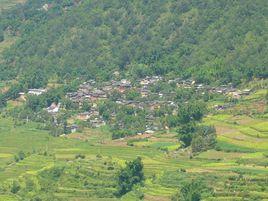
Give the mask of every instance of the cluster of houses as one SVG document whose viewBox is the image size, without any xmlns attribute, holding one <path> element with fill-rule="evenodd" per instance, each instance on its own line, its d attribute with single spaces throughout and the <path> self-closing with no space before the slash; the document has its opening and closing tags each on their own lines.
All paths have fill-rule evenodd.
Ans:
<svg viewBox="0 0 268 201">
<path fill-rule="evenodd" d="M 103 119 L 101 115 L 100 116 L 99 111 L 96 105 L 95 104 L 89 109 L 91 110 L 81 113 L 80 112 L 77 116 L 77 119 L 83 121 L 87 121 L 89 122 L 91 127 L 94 128 L 98 128 L 102 126 L 106 125 L 106 123 Z"/>
<path fill-rule="evenodd" d="M 166 82 L 170 84 L 174 84 L 179 88 L 190 88 L 199 91 L 220 94 L 238 99 L 242 96 L 250 94 L 250 90 L 247 89 L 240 91 L 230 85 L 224 85 L 217 87 L 213 87 L 197 83 L 191 79 L 185 79 L 179 78 L 167 80 L 160 76 L 148 76 L 134 82 L 124 79 L 112 80 L 108 82 L 98 83 L 94 80 L 90 80 L 81 84 L 76 92 L 68 93 L 66 95 L 71 101 L 81 106 L 86 102 L 92 103 L 89 110 L 78 114 L 76 119 L 89 122 L 91 127 L 96 128 L 106 125 L 107 123 L 99 113 L 98 102 L 109 99 L 115 91 L 116 92 L 121 95 L 112 99 L 119 106 L 128 106 L 147 111 L 145 120 L 146 122 L 146 130 L 158 130 L 157 119 L 155 116 L 155 111 L 163 106 L 170 108 L 173 114 L 176 114 L 178 105 L 173 101 L 176 94 L 175 92 L 168 92 L 162 91 L 157 93 L 153 92 L 151 86 L 157 85 L 160 82 Z M 61 104 L 52 103 L 46 110 L 50 115 L 55 115 L 60 111 Z M 27 94 L 39 96 L 47 92 L 47 89 L 29 89 Z M 127 99 L 126 95 L 130 90 L 135 90 L 135 92 L 139 93 L 139 98 L 134 100 Z M 216 110 L 224 110 L 231 105 L 217 105 L 213 108 Z M 112 118 L 117 117 L 115 113 L 109 114 Z M 20 95 L 25 95 L 24 93 Z"/>
<path fill-rule="evenodd" d="M 116 91 L 122 95 L 113 101 L 120 106 L 127 106 L 139 109 L 153 111 L 161 107 L 162 105 L 175 107 L 176 104 L 172 101 L 155 99 L 139 101 L 140 100 L 127 100 L 125 96 L 126 92 L 132 89 L 140 93 L 140 97 L 147 97 L 151 95 L 163 96 L 163 94 L 152 93 L 149 88 L 151 86 L 162 80 L 162 77 L 158 76 L 151 76 L 153 77 L 148 77 L 139 80 L 134 84 L 130 81 L 126 79 L 118 80 L 113 80 L 109 82 L 103 82 L 100 87 L 94 80 L 90 80 L 81 84 L 79 88 L 76 92 L 68 93 L 66 95 L 69 99 L 81 106 L 83 105 L 84 101 L 89 101 L 92 105 L 89 111 L 78 114 L 77 119 L 89 122 L 92 127 L 99 127 L 104 125 L 108 122 L 105 122 L 99 112 L 97 104 L 100 101 L 106 100 L 110 97 L 112 93 Z M 154 120 L 153 115 L 149 115 L 146 117 L 146 121 L 151 122 Z M 113 118 L 117 115 L 113 113 L 109 115 Z"/>
<path fill-rule="evenodd" d="M 160 97 L 167 96 L 167 94 L 159 93 L 154 93 L 150 91 L 149 86 L 153 85 L 163 79 L 159 76 L 153 76 L 151 77 L 147 77 L 138 81 L 135 85 L 131 83 L 132 82 L 126 79 L 123 79 L 119 81 L 112 80 L 111 82 L 104 82 L 101 86 L 97 86 L 96 82 L 94 80 L 90 80 L 81 84 L 79 88 L 76 92 L 69 93 L 68 92 L 66 96 L 75 103 L 82 105 L 84 101 L 90 101 L 91 103 L 95 103 L 99 101 L 108 99 L 112 93 L 116 91 L 122 95 L 114 101 L 121 105 L 127 105 L 143 109 L 147 106 L 156 108 L 163 104 L 172 104 L 172 102 L 166 101 L 160 101 L 156 99 L 148 101 L 141 101 L 127 100 L 124 93 L 132 89 L 139 93 L 142 98 L 150 96 L 156 96 Z M 97 111 L 94 111 L 95 107 L 93 107 L 93 111 L 90 113 L 94 113 Z M 169 95 L 171 94 L 173 93 L 169 93 Z"/>
<path fill-rule="evenodd" d="M 175 78 L 177 79 L 167 81 L 170 83 L 174 83 L 178 86 L 176 87 L 185 88 L 193 88 L 197 90 L 197 91 L 200 90 L 206 91 L 210 93 L 216 94 L 220 94 L 231 97 L 235 99 L 240 99 L 242 96 L 249 95 L 251 91 L 250 89 L 238 90 L 237 88 L 233 87 L 231 83 L 227 85 L 221 85 L 216 87 L 212 87 L 210 86 L 198 83 L 198 85 L 194 80 L 190 79 L 187 79 L 185 80 L 181 78 Z"/>
<path fill-rule="evenodd" d="M 222 85 L 218 87 L 207 88 L 209 89 L 207 90 L 211 93 L 224 94 L 222 95 L 233 97 L 231 98 L 240 99 L 242 96 L 249 95 L 251 91 L 250 89 L 238 90 L 238 89 L 233 87 L 230 85 L 231 86 L 226 85 Z"/>
<path fill-rule="evenodd" d="M 173 110 L 173 114 L 175 114 L 177 110 L 177 105 L 172 101 L 175 95 L 175 92 L 164 92 L 164 91 L 157 93 L 152 92 L 150 87 L 157 84 L 161 81 L 175 84 L 178 88 L 192 88 L 198 91 L 206 91 L 210 93 L 215 93 L 224 95 L 228 95 L 234 98 L 239 98 L 243 95 L 246 95 L 251 91 L 246 89 L 247 90 L 240 91 L 230 85 L 224 85 L 217 87 L 212 87 L 197 83 L 191 79 L 186 79 L 178 78 L 170 80 L 165 80 L 160 76 L 150 76 L 138 80 L 133 83 L 127 79 L 117 80 L 112 80 L 109 82 L 105 82 L 100 85 L 93 80 L 90 80 L 81 84 L 79 88 L 76 92 L 70 93 L 66 95 L 69 99 L 78 104 L 82 105 L 84 101 L 88 101 L 94 104 L 93 105 L 90 110 L 79 114 L 77 118 L 83 121 L 88 121 L 92 127 L 99 127 L 105 125 L 107 122 L 104 121 L 102 117 L 99 113 L 97 104 L 99 100 L 100 101 L 108 99 L 114 91 L 120 92 L 121 96 L 117 98 L 114 102 L 119 105 L 128 106 L 135 108 L 144 110 L 149 111 L 147 115 L 145 120 L 148 124 L 148 129 L 156 130 L 157 126 L 153 124 L 156 120 L 154 116 L 154 111 L 158 109 L 162 106 L 167 106 Z M 141 95 L 142 101 L 138 100 L 128 100 L 124 93 L 132 89 L 133 89 Z M 224 110 L 228 106 L 215 106 L 215 110 Z M 110 115 L 115 118 L 116 114 L 111 114 Z"/>
<path fill-rule="evenodd" d="M 129 80 L 125 79 L 123 79 L 119 81 L 113 80 L 110 82 L 106 82 L 102 83 L 102 86 L 97 87 L 97 85 L 95 81 L 94 80 L 90 80 L 81 84 L 77 92 L 69 93 L 67 93 L 67 97 L 71 100 L 76 103 L 82 104 L 84 100 L 90 100 L 88 101 L 94 102 L 108 99 L 112 92 L 116 91 L 122 94 L 124 94 L 127 90 L 134 89 L 141 94 L 141 97 L 145 97 L 149 96 L 150 92 L 152 94 L 149 89 L 149 86 L 155 84 L 161 80 L 162 80 L 162 77 L 158 76 L 153 76 L 151 77 L 147 77 L 138 81 L 139 86 L 134 86 Z M 120 101 L 122 100 L 117 100 Z"/>
<path fill-rule="evenodd" d="M 130 82 L 126 80 L 122 80 L 119 82 L 113 81 L 110 83 L 103 83 L 103 86 L 98 88 L 95 81 L 94 80 L 90 80 L 81 84 L 77 92 L 67 93 L 67 97 L 74 102 L 79 104 L 80 105 L 85 101 L 89 101 L 94 102 L 108 99 L 109 94 L 114 90 L 116 90 L 122 93 L 126 90 L 132 87 L 131 83 Z"/>
</svg>

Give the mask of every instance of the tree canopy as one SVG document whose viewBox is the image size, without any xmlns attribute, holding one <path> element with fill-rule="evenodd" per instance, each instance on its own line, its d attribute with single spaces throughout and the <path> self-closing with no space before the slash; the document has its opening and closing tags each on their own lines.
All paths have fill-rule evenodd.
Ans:
<svg viewBox="0 0 268 201">
<path fill-rule="evenodd" d="M 253 1 L 249 0 L 228 1 L 224 0 L 173 0 L 161 1 L 133 0 L 129 1 L 115 0 L 93 0 L 43 1 L 28 0 L 27 2 L 1 14 L 0 26 L 7 34 L 20 36 L 19 40 L 10 48 L 3 53 L 3 61 L 0 65 L 1 74 L 0 79 L 9 79 L 19 77 L 23 80 L 30 80 L 24 85 L 31 87 L 46 85 L 48 77 L 55 75 L 63 80 L 73 79 L 77 77 L 94 78 L 101 80 L 109 79 L 111 70 L 120 70 L 124 72 L 129 72 L 137 77 L 152 74 L 188 76 L 194 77 L 197 81 L 207 83 L 227 83 L 232 82 L 236 84 L 254 77 L 267 77 L 268 73 L 267 62 L 267 20 L 268 6 L 266 0 Z"/>
<path fill-rule="evenodd" d="M 140 157 L 139 157 L 134 160 L 129 162 L 126 162 L 126 167 L 122 169 L 121 170 L 118 174 L 118 192 L 117 192 L 119 196 L 123 195 L 132 190 L 132 187 L 137 184 L 141 183 L 144 179 L 143 166 L 142 161 Z"/>
</svg>

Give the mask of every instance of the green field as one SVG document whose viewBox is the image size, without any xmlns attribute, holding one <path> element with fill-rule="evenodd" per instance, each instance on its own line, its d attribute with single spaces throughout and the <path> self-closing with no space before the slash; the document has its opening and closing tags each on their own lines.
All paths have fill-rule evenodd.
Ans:
<svg viewBox="0 0 268 201">
<path fill-rule="evenodd" d="M 174 195 L 184 182 L 193 178 L 201 177 L 210 186 L 214 188 L 214 195 L 207 200 L 242 200 L 246 198 L 253 200 L 261 200 L 268 199 L 267 189 L 268 175 L 268 148 L 267 127 L 267 119 L 255 119 L 244 116 L 235 117 L 231 115 L 216 114 L 205 118 L 204 123 L 215 125 L 217 129 L 218 143 L 216 150 L 204 152 L 190 159 L 186 152 L 176 151 L 179 146 L 174 139 L 157 134 L 157 138 L 145 140 L 133 140 L 133 146 L 127 146 L 125 141 L 119 144 L 110 140 L 108 134 L 105 144 L 98 143 L 98 132 L 87 131 L 87 140 L 79 140 L 74 137 L 66 138 L 53 138 L 47 132 L 36 129 L 38 124 L 31 123 L 19 125 L 15 129 L 12 119 L 0 118 L 0 169 L 1 193 L 0 200 L 20 200 L 26 195 L 31 197 L 33 193 L 29 192 L 25 193 L 29 182 L 35 191 L 40 192 L 42 198 L 42 187 L 47 185 L 49 172 L 55 168 L 64 167 L 62 174 L 56 181 L 51 181 L 55 189 L 51 190 L 54 199 L 81 200 L 117 200 L 113 196 L 115 189 L 115 174 L 124 161 L 133 159 L 137 156 L 141 156 L 143 160 L 146 179 L 144 186 L 138 190 L 145 194 L 144 200 L 169 200 Z M 10 186 L 14 180 L 20 183 L 22 189 L 14 196 L 10 191 Z M 14 155 L 18 154 L 21 150 L 27 155 L 23 161 L 14 162 Z M 125 200 L 135 200 L 136 192 L 130 192 L 121 199 Z M 75 159 L 76 154 L 85 155 L 85 159 Z M 99 138 L 105 138 L 101 134 Z M 167 148 L 164 152 L 161 148 Z"/>
<path fill-rule="evenodd" d="M 152 136 L 144 138 L 140 136 L 118 140 L 111 140 L 111 135 L 106 127 L 98 129 L 86 129 L 81 133 L 75 133 L 65 137 L 51 137 L 47 131 L 38 129 L 38 124 L 32 123 L 15 122 L 9 118 L 0 118 L 0 200 L 23 200 L 40 198 L 42 200 L 65 200 L 78 201 L 93 200 L 100 201 L 119 200 L 113 195 L 116 191 L 116 174 L 126 161 L 132 160 L 141 155 L 144 166 L 145 179 L 144 185 L 123 196 L 120 200 L 137 200 L 140 194 L 144 194 L 144 200 L 169 200 L 175 195 L 185 182 L 198 178 L 214 191 L 207 200 L 263 200 L 268 199 L 268 132 L 267 118 L 253 115 L 249 116 L 245 114 L 235 115 L 237 108 L 244 108 L 245 104 L 250 105 L 258 101 L 260 97 L 252 102 L 248 99 L 244 100 L 229 110 L 210 114 L 203 120 L 202 124 L 215 125 L 217 133 L 217 144 L 215 149 L 203 152 L 190 158 L 186 150 L 180 149 L 180 145 L 174 132 L 166 133 L 157 133 Z M 16 162 L 15 158 L 22 150 L 25 155 L 24 159 Z M 12 185 L 14 188 L 14 182 L 19 184 L 20 188 L 18 192 L 12 192 Z M 57 172 L 61 172 L 58 176 L 54 176 Z M 258 90 L 255 94 L 261 94 Z M 81 155 L 85 158 L 76 157 Z"/>
</svg>

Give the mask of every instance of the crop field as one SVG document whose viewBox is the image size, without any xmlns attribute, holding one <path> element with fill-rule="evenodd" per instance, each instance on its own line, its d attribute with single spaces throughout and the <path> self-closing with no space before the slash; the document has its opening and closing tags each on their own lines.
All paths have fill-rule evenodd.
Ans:
<svg viewBox="0 0 268 201">
<path fill-rule="evenodd" d="M 204 123 L 216 125 L 219 142 L 216 149 L 204 152 L 190 159 L 186 152 L 176 150 L 180 146 L 175 137 L 171 138 L 165 137 L 166 134 L 157 134 L 153 137 L 146 139 L 131 140 L 127 139 L 120 144 L 112 142 L 108 133 L 97 136 L 101 131 L 88 131 L 84 133 L 74 134 L 69 137 L 53 138 L 45 131 L 38 130 L 36 124 L 32 123 L 22 124 L 15 127 L 11 119 L 0 119 L 0 167 L 1 193 L 0 200 L 19 200 L 18 194 L 16 198 L 8 190 L 13 180 L 20 182 L 23 186 L 27 186 L 29 182 L 36 188 L 40 188 L 48 182 L 50 171 L 56 168 L 64 168 L 61 175 L 57 180 L 52 182 L 54 187 L 53 194 L 57 199 L 78 200 L 117 200 L 113 195 L 116 189 L 115 177 L 116 173 L 126 160 L 131 160 L 140 155 L 143 160 L 146 179 L 143 187 L 137 190 L 145 194 L 144 200 L 170 200 L 171 196 L 175 194 L 185 181 L 201 176 L 208 186 L 213 187 L 214 196 L 207 200 L 242 200 L 246 198 L 253 200 L 261 200 L 268 199 L 268 152 L 267 121 L 263 119 L 256 119 L 245 116 L 237 117 L 225 114 L 218 114 L 206 117 Z M 15 162 L 13 157 L 21 151 L 25 152 L 25 159 Z M 135 200 L 136 192 L 131 192 L 123 197 L 122 200 Z M 108 139 L 104 144 L 102 140 L 106 134 Z M 77 158 L 76 155 L 84 155 L 83 159 Z M 133 145 L 127 145 L 129 140 Z"/>
<path fill-rule="evenodd" d="M 98 201 L 112 201 L 119 200 L 113 195 L 116 191 L 116 175 L 120 168 L 124 166 L 125 162 L 140 156 L 144 165 L 145 180 L 144 185 L 123 196 L 120 200 L 136 200 L 140 193 L 144 193 L 144 200 L 152 201 L 157 200 L 170 200 L 186 182 L 196 178 L 200 179 L 213 190 L 213 195 L 206 200 L 234 201 L 239 200 L 268 200 L 268 122 L 265 116 L 258 116 L 243 114 L 233 115 L 238 108 L 243 108 L 245 104 L 251 105 L 261 100 L 259 96 L 256 100 L 247 102 L 243 101 L 229 110 L 211 114 L 204 118 L 202 124 L 215 126 L 217 134 L 217 143 L 216 148 L 190 157 L 188 151 L 180 148 L 181 146 L 174 131 L 162 132 L 116 140 L 112 140 L 110 132 L 106 127 L 95 129 L 86 128 L 81 132 L 74 133 L 63 137 L 52 137 L 47 131 L 38 129 L 38 123 L 15 122 L 9 118 L 0 117 L 0 201 L 9 201 L 23 200 L 23 195 L 31 196 L 31 191 L 40 192 L 40 198 L 44 195 L 51 194 L 50 200 L 60 200 L 83 201 L 89 200 Z M 12 188 L 16 182 L 20 184 L 19 194 L 12 194 Z M 257 92 L 262 98 L 264 93 Z M 23 154 L 23 159 L 18 159 Z M 44 193 L 42 189 L 47 189 Z"/>
</svg>

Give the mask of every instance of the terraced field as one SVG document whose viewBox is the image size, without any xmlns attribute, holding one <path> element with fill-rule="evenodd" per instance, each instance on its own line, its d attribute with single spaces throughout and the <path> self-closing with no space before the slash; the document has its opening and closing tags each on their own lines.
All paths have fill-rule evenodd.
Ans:
<svg viewBox="0 0 268 201">
<path fill-rule="evenodd" d="M 181 149 L 174 131 L 158 133 L 146 136 L 139 136 L 112 141 L 107 128 L 95 129 L 85 129 L 83 133 L 75 133 L 68 136 L 55 138 L 49 135 L 47 131 L 39 130 L 36 123 L 30 123 L 17 122 L 15 125 L 13 120 L 8 118 L 0 118 L 0 201 L 24 200 L 24 196 L 35 198 L 37 192 L 40 199 L 47 194 L 51 195 L 50 200 L 61 200 L 82 201 L 89 200 L 104 201 L 109 200 L 113 201 L 118 200 L 114 195 L 116 191 L 116 174 L 126 161 L 134 159 L 140 155 L 144 164 L 144 171 L 146 179 L 143 186 L 135 189 L 121 198 L 121 200 L 136 200 L 142 193 L 145 200 L 151 201 L 158 200 L 169 200 L 175 195 L 185 182 L 195 179 L 201 179 L 213 192 L 207 200 L 235 201 L 240 200 L 268 200 L 268 122 L 265 111 L 249 115 L 253 111 L 252 104 L 262 102 L 263 92 L 257 91 L 227 111 L 212 113 L 203 120 L 202 124 L 215 125 L 217 133 L 217 145 L 215 150 L 210 150 L 191 157 L 187 149 Z M 17 193 L 12 190 L 18 183 L 20 187 Z M 16 160 L 20 155 L 22 151 L 24 155 L 22 160 Z M 235 113 L 239 110 L 240 114 Z"/>
<path fill-rule="evenodd" d="M 54 182 L 53 196 L 60 199 L 75 200 L 116 200 L 113 195 L 115 191 L 115 174 L 124 161 L 133 159 L 137 156 L 141 156 L 144 164 L 146 180 L 143 188 L 137 189 L 145 194 L 145 200 L 169 200 L 174 195 L 184 182 L 192 178 L 200 178 L 213 188 L 214 196 L 207 200 L 263 200 L 268 199 L 268 152 L 267 121 L 263 119 L 255 119 L 244 116 L 235 117 L 230 115 L 220 114 L 206 117 L 205 123 L 216 125 L 218 137 L 217 150 L 211 150 L 200 154 L 189 160 L 188 152 L 178 151 L 161 151 L 161 147 L 177 146 L 175 140 L 166 140 L 169 138 L 151 138 L 147 141 L 134 143 L 133 147 L 123 143 L 119 146 L 115 144 L 106 142 L 105 144 L 97 143 L 96 135 L 90 136 L 96 140 L 90 141 L 90 137 L 85 141 L 72 138 L 53 138 L 44 131 L 35 129 L 36 125 L 31 123 L 14 128 L 12 119 L 0 119 L 0 126 L 0 165 L 1 195 L 0 200 L 19 200 L 19 194 L 13 196 L 8 189 L 14 179 L 22 183 L 27 183 L 28 178 L 32 178 L 35 188 L 42 189 L 42 185 L 46 185 L 47 175 L 56 168 L 63 168 L 62 173 L 58 180 Z M 15 163 L 13 157 L 20 151 L 24 151 L 26 155 L 25 159 Z M 135 200 L 135 191 L 124 196 L 122 200 Z M 84 155 L 85 159 L 75 158 L 79 154 Z"/>
</svg>

